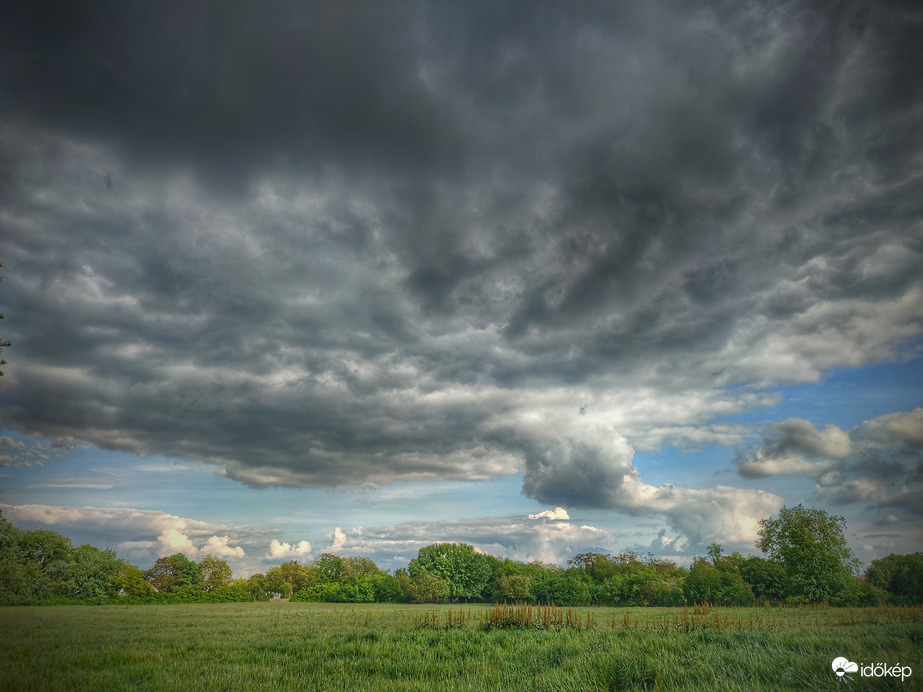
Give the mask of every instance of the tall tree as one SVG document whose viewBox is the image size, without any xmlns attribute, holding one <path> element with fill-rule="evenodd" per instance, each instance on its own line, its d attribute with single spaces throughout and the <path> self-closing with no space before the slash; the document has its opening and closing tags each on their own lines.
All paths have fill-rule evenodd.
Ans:
<svg viewBox="0 0 923 692">
<path fill-rule="evenodd" d="M 851 575 L 858 571 L 860 565 L 847 544 L 845 536 L 846 525 L 843 517 L 829 514 L 823 510 L 799 505 L 793 508 L 783 507 L 777 517 L 760 520 L 760 538 L 755 545 L 772 561 L 782 565 L 787 575 L 787 589 L 790 596 L 814 602 L 827 600 L 847 585 Z"/>
<path fill-rule="evenodd" d="M 168 593 L 174 588 L 178 586 L 182 583 L 178 564 L 170 557 L 160 557 L 151 568 L 144 573 L 146 578 L 158 591 Z"/>
<path fill-rule="evenodd" d="M 176 566 L 176 575 L 179 577 L 180 585 L 194 585 L 199 583 L 200 579 L 200 565 L 194 561 L 189 559 L 184 553 L 175 553 L 169 557 Z"/>
<path fill-rule="evenodd" d="M 199 562 L 199 581 L 203 590 L 209 592 L 221 586 L 226 586 L 231 582 L 232 576 L 232 571 L 227 562 L 211 555 L 207 555 Z"/>
</svg>

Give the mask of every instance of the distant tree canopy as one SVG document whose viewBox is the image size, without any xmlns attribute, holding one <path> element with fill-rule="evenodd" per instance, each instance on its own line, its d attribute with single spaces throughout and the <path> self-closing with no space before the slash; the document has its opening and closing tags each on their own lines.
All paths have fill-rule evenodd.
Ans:
<svg viewBox="0 0 923 692">
<path fill-rule="evenodd" d="M 649 554 L 643 559 L 631 550 L 615 555 L 597 552 L 576 554 L 565 566 L 495 558 L 466 544 L 438 543 L 423 547 L 407 567 L 386 573 L 371 558 L 324 553 L 309 562 L 288 561 L 245 579 L 233 580 L 230 565 L 211 554 L 196 562 L 180 552 L 158 558 L 146 572 L 117 557 L 114 551 L 85 545 L 74 548 L 68 538 L 47 529 L 21 530 L 0 515 L 0 604 L 85 603 L 174 603 L 263 600 L 288 597 L 293 601 L 429 603 L 464 600 L 485 602 L 554 603 L 560 606 L 672 606 L 704 602 L 729 605 L 777 602 L 829 601 L 832 605 L 923 604 L 923 553 L 887 556 L 873 561 L 862 577 L 853 576 L 857 563 L 845 543 L 845 521 L 822 511 L 797 506 L 763 521 L 759 544 L 766 557 L 726 554 L 717 542 L 707 547 L 707 557 L 696 557 L 688 569 Z"/>
</svg>

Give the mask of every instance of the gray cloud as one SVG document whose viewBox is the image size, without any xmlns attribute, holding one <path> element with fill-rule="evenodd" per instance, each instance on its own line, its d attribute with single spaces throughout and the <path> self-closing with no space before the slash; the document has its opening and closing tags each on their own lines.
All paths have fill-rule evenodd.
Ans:
<svg viewBox="0 0 923 692">
<path fill-rule="evenodd" d="M 741 476 L 757 478 L 776 475 L 805 474 L 816 479 L 815 492 L 820 500 L 835 503 L 863 503 L 874 508 L 898 508 L 906 514 L 919 514 L 919 509 L 915 499 L 920 493 L 921 476 L 919 472 L 923 409 L 917 408 L 910 411 L 891 413 L 867 420 L 847 432 L 832 424 L 819 431 L 808 420 L 790 419 L 773 425 L 773 435 L 764 439 L 762 448 L 737 460 Z M 897 522 L 900 517 L 889 515 Z"/>
<path fill-rule="evenodd" d="M 774 437 L 764 439 L 762 448 L 738 464 L 741 476 L 755 478 L 783 474 L 804 473 L 815 476 L 838 467 L 842 459 L 850 454 L 852 447 L 849 434 L 837 426 L 831 424 L 818 431 L 807 419 L 791 418 L 773 425 Z"/>
<path fill-rule="evenodd" d="M 524 492 L 562 506 L 604 507 L 663 517 L 688 536 L 747 535 L 753 518 L 779 499 L 747 489 L 648 487 L 630 462 L 634 448 L 741 441 L 746 432 L 714 418 L 766 404 L 769 384 L 816 381 L 825 369 L 894 359 L 923 331 L 923 200 L 915 160 L 918 145 L 920 11 L 897 3 L 702 5 L 666 2 L 573 8 L 557 5 L 370 3 L 255 6 L 116 3 L 79 7 L 39 1 L 12 9 L 0 30 L 0 198 L 9 358 L 0 423 L 9 429 L 132 452 L 203 460 L 249 485 L 343 486 L 438 478 L 481 479 L 524 471 Z M 789 422 L 750 475 L 809 470 L 844 457 L 836 431 Z M 581 433 L 567 418 L 586 402 L 597 426 Z M 714 525 L 697 523 L 697 513 L 715 511 Z"/>
</svg>

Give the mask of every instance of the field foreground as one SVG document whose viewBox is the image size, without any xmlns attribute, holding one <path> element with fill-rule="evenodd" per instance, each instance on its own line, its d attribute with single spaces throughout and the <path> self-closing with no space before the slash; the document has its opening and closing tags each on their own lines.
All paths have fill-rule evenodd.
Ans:
<svg viewBox="0 0 923 692">
<path fill-rule="evenodd" d="M 923 608 L 689 608 L 534 610 L 479 606 L 358 605 L 272 602 L 255 603 L 143 606 L 6 607 L 0 610 L 0 690 L 256 690 L 677 690 L 923 690 Z M 852 673 L 839 680 L 830 663 L 841 655 L 856 663 L 910 666 L 913 675 L 904 679 Z"/>
</svg>

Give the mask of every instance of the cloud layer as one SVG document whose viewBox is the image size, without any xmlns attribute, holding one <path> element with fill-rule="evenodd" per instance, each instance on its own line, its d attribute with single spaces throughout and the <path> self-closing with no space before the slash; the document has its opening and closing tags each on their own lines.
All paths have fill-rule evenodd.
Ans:
<svg viewBox="0 0 923 692">
<path fill-rule="evenodd" d="M 775 384 L 818 381 L 826 370 L 918 356 L 923 317 L 923 197 L 919 172 L 921 11 L 900 3 L 682 3 L 665 1 L 584 6 L 478 3 L 278 3 L 268 8 L 240 2 L 206 5 L 124 3 L 63 8 L 39 1 L 13 8 L 0 29 L 0 194 L 6 337 L 13 342 L 3 389 L 2 426 L 57 442 L 208 462 L 229 478 L 251 486 L 334 487 L 524 475 L 523 492 L 548 506 L 605 508 L 664 520 L 693 541 L 752 538 L 756 521 L 779 506 L 781 497 L 751 487 L 647 485 L 633 462 L 634 450 L 744 444 L 750 431 L 721 419 L 775 402 Z M 919 450 L 918 421 L 897 417 L 848 432 L 793 418 L 778 424 L 761 451 L 738 466 L 748 479 L 801 472 L 818 479 L 818 492 L 907 504 L 910 496 L 883 493 L 866 474 L 832 488 L 831 478 L 883 435 L 906 431 L 905 444 Z M 204 550 L 181 526 L 166 526 L 151 545 Z M 0 465 L 40 463 L 11 439 L 0 443 Z M 309 545 L 278 542 L 269 555 L 308 555 Z M 216 529 L 214 550 L 234 552 Z"/>
</svg>

